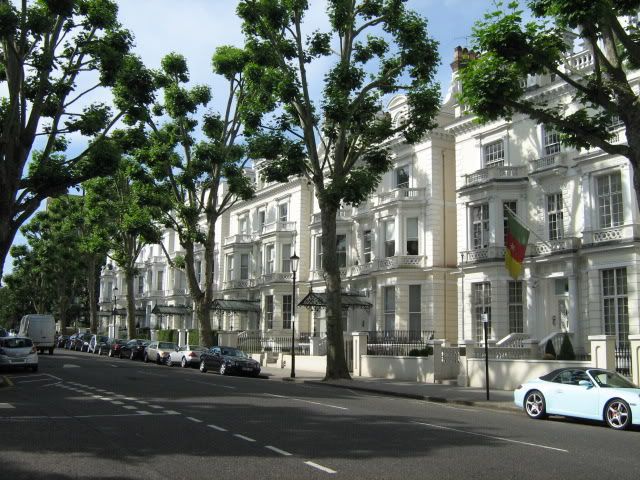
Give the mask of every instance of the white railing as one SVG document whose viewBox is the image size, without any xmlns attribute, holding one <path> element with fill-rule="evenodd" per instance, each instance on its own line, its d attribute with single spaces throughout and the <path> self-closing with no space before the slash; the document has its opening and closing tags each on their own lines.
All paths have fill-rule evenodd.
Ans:
<svg viewBox="0 0 640 480">
<path fill-rule="evenodd" d="M 282 282 L 291 282 L 293 277 L 291 272 L 275 272 L 277 273 L 263 274 L 257 279 L 257 284 L 277 283 Z"/>
<path fill-rule="evenodd" d="M 557 356 L 560 352 L 561 345 L 565 334 L 566 333 L 569 335 L 570 340 L 572 340 L 573 334 L 572 332 L 552 332 L 540 340 L 539 347 L 540 358 L 544 358 L 546 347 L 546 345 L 550 339 L 553 345 Z"/>
<path fill-rule="evenodd" d="M 466 186 L 484 182 L 495 179 L 502 178 L 511 178 L 524 177 L 526 176 L 525 167 L 499 166 L 492 166 L 475 171 L 474 173 L 463 175 Z"/>
<path fill-rule="evenodd" d="M 296 222 L 283 222 L 277 221 L 279 222 L 274 222 L 263 225 L 261 229 L 258 233 L 262 235 L 277 232 L 294 232 L 296 229 Z"/>
<path fill-rule="evenodd" d="M 577 250 L 580 246 L 580 239 L 576 237 L 568 237 L 560 239 L 552 240 L 545 242 L 538 242 L 528 245 L 526 254 L 535 256 L 540 255 L 544 255 L 556 252 Z"/>
<path fill-rule="evenodd" d="M 487 247 L 476 249 L 470 250 L 463 252 L 465 258 L 465 262 L 475 262 L 483 260 L 492 259 L 497 259 L 504 258 L 505 252 L 505 246 L 498 246 L 492 245 Z"/>
<path fill-rule="evenodd" d="M 560 153 L 557 153 L 538 158 L 530 162 L 530 172 L 533 173 L 550 168 L 562 166 L 566 166 L 566 155 L 565 151 Z"/>
<path fill-rule="evenodd" d="M 377 259 L 378 266 L 378 270 L 386 270 L 400 268 L 423 268 L 426 261 L 426 256 L 416 255 L 409 255 L 405 256 L 395 256 L 382 259 Z"/>
<path fill-rule="evenodd" d="M 252 235 L 246 234 L 238 234 L 225 237 L 224 241 L 224 245 L 239 244 L 243 244 L 252 243 L 253 239 Z"/>
<path fill-rule="evenodd" d="M 337 221 L 342 220 L 350 220 L 353 214 L 354 209 L 350 208 L 342 208 L 337 211 L 336 218 Z M 321 212 L 311 214 L 311 223 L 313 224 L 321 222 Z"/>
<path fill-rule="evenodd" d="M 511 333 L 497 342 L 496 345 L 498 347 L 523 348 L 525 348 L 523 341 L 530 338 L 529 334 L 521 333 Z"/>
<path fill-rule="evenodd" d="M 604 242 L 628 239 L 632 239 L 640 234 L 639 227 L 637 224 L 630 224 L 628 225 L 624 225 L 596 230 L 586 231 L 583 232 L 583 244 L 595 244 Z"/>
<path fill-rule="evenodd" d="M 501 347 L 488 347 L 488 355 L 489 359 L 529 359 L 531 356 L 531 352 L 529 348 Z M 470 358 L 485 358 L 485 348 L 476 347 L 474 348 L 467 348 L 467 356 Z"/>
<path fill-rule="evenodd" d="M 376 205 L 380 206 L 387 203 L 403 200 L 420 200 L 424 199 L 425 193 L 425 188 L 398 188 L 396 189 L 378 194 L 376 198 Z"/>
<path fill-rule="evenodd" d="M 223 289 L 237 289 L 250 288 L 254 287 L 256 283 L 255 279 L 244 279 L 238 280 L 227 281 L 223 283 Z"/>
</svg>

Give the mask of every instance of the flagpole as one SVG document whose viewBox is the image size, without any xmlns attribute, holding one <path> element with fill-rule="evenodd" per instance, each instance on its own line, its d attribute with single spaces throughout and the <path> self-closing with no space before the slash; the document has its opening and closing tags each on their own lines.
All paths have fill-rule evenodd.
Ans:
<svg viewBox="0 0 640 480">
<path fill-rule="evenodd" d="M 531 226 L 520 217 L 512 210 L 506 205 L 504 205 L 504 208 L 515 218 L 528 229 L 530 233 L 531 233 L 538 239 L 546 246 L 551 249 L 552 249 L 552 245 L 548 243 L 548 241 L 539 236 Z"/>
</svg>

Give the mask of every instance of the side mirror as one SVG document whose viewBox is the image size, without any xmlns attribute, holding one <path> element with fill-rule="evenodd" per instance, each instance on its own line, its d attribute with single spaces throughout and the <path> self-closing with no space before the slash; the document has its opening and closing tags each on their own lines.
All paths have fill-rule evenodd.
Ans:
<svg viewBox="0 0 640 480">
<path fill-rule="evenodd" d="M 580 386 L 582 386 L 588 388 L 592 388 L 593 386 L 593 385 L 590 381 L 586 380 L 580 380 L 578 384 Z"/>
</svg>

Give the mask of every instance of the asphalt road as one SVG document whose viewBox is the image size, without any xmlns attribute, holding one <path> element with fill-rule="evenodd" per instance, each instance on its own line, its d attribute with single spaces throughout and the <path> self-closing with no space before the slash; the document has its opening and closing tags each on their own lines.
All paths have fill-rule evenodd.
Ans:
<svg viewBox="0 0 640 480">
<path fill-rule="evenodd" d="M 40 355 L 40 372 L 3 372 L 14 385 L 0 390 L 0 480 L 39 479 L 280 479 L 342 478 L 347 479 L 522 479 L 526 478 L 637 479 L 640 471 L 640 430 L 616 432 L 596 423 L 554 418 L 547 421 L 534 421 L 521 414 L 379 396 L 325 386 L 260 379 L 223 376 L 198 371 L 58 350 L 54 356 Z"/>
</svg>

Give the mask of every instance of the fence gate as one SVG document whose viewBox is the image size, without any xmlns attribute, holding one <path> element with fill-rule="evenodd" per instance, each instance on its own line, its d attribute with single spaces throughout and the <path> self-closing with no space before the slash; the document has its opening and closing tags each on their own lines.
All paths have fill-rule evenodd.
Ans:
<svg viewBox="0 0 640 480">
<path fill-rule="evenodd" d="M 348 371 L 353 374 L 353 340 L 351 336 L 344 339 L 344 349 Z"/>
</svg>

